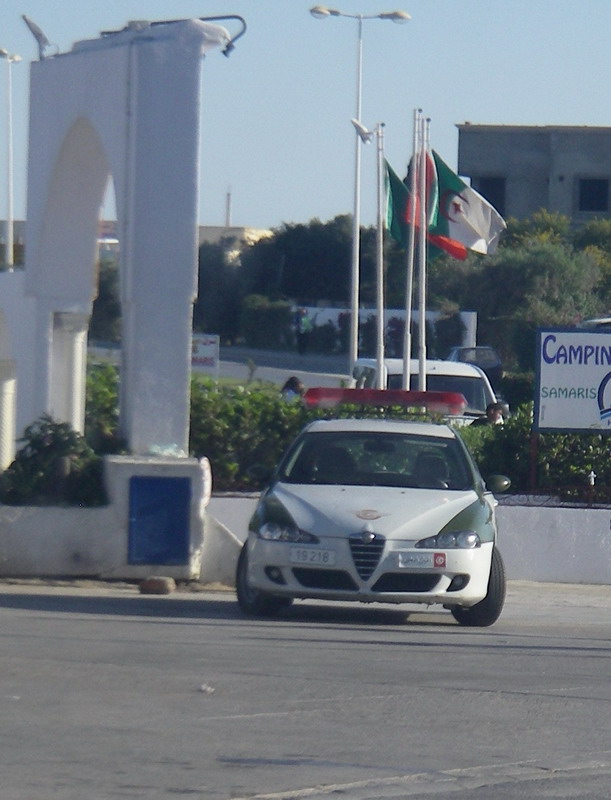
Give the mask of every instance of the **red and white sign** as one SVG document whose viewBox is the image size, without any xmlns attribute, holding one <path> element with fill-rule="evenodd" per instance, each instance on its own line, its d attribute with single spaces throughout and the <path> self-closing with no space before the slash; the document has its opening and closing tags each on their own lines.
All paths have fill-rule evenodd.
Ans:
<svg viewBox="0 0 611 800">
<path fill-rule="evenodd" d="M 192 341 L 192 352 L 191 361 L 192 369 L 196 371 L 212 375 L 216 379 L 218 379 L 219 373 L 219 335 L 197 334 L 193 334 Z"/>
</svg>

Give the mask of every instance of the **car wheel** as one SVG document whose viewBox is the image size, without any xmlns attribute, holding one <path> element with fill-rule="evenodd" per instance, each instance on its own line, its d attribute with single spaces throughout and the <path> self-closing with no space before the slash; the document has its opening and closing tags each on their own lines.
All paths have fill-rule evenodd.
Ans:
<svg viewBox="0 0 611 800">
<path fill-rule="evenodd" d="M 243 546 L 238 560 L 236 576 L 236 591 L 239 606 L 243 613 L 250 616 L 271 616 L 290 606 L 292 602 L 291 598 L 268 594 L 253 588 L 249 585 L 247 576 L 248 556 L 248 541 Z"/>
<path fill-rule="evenodd" d="M 455 607 L 450 610 L 457 623 L 465 626 L 484 627 L 492 625 L 500 616 L 504 603 L 506 591 L 506 583 L 504 565 L 499 551 L 495 548 L 493 549 L 487 595 L 483 600 L 471 607 Z"/>
</svg>

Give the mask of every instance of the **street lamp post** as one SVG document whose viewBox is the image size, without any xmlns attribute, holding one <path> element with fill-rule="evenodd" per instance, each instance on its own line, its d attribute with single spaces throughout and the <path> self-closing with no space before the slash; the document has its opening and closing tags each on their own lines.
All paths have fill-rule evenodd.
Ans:
<svg viewBox="0 0 611 800">
<path fill-rule="evenodd" d="M 359 311 L 360 255 L 360 195 L 361 173 L 361 147 L 362 141 L 357 131 L 355 138 L 355 158 L 354 203 L 352 233 L 351 286 L 351 320 L 349 354 L 349 374 L 351 375 L 358 355 Z M 412 17 L 406 12 L 400 10 L 367 15 L 345 13 L 339 10 L 318 5 L 309 10 L 313 17 L 320 19 L 324 19 L 330 16 L 351 18 L 356 20 L 358 24 L 357 33 L 357 73 L 356 96 L 356 109 L 355 120 L 362 120 L 362 61 L 363 47 L 362 28 L 363 20 L 376 19 L 390 20 L 399 24 L 406 22 Z"/>
<path fill-rule="evenodd" d="M 12 108 L 12 64 L 21 61 L 21 57 L 16 54 L 10 54 L 6 49 L 0 49 L 0 57 L 7 61 L 7 184 L 7 210 L 6 214 L 5 263 L 8 270 L 12 271 L 14 264 L 14 247 L 13 194 L 13 141 Z"/>
</svg>

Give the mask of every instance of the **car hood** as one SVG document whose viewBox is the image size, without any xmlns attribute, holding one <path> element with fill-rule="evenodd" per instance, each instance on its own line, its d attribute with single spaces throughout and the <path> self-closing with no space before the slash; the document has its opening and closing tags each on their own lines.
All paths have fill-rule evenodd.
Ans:
<svg viewBox="0 0 611 800">
<path fill-rule="evenodd" d="M 474 490 L 459 491 L 380 487 L 291 485 L 278 483 L 267 496 L 281 503 L 300 529 L 323 536 L 344 538 L 351 533 L 369 531 L 383 535 L 388 539 L 417 540 L 437 533 L 459 513 L 478 501 L 483 502 Z"/>
</svg>

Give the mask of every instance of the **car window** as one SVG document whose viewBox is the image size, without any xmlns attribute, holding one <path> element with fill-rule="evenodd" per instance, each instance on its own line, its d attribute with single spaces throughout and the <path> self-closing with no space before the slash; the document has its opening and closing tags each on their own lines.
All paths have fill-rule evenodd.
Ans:
<svg viewBox="0 0 611 800">
<path fill-rule="evenodd" d="M 355 382 L 355 389 L 372 389 L 376 383 L 376 371 L 371 367 L 365 367 L 357 364 L 354 368 L 353 375 Z"/>
<path fill-rule="evenodd" d="M 453 376 L 434 374 L 427 374 L 427 391 L 457 392 L 463 395 L 467 403 L 466 411 L 484 413 L 487 405 L 495 400 L 488 390 L 486 385 L 481 377 Z M 402 375 L 390 375 L 388 381 L 388 389 L 400 389 L 402 384 Z M 410 386 L 413 391 L 418 389 L 418 375 L 411 375 Z"/>
<path fill-rule="evenodd" d="M 348 485 L 464 489 L 472 487 L 472 477 L 462 449 L 454 439 L 432 437 L 397 433 L 335 432 L 306 434 L 289 453 L 281 465 L 279 472 L 280 479 L 292 483 L 332 485 Z"/>
</svg>

